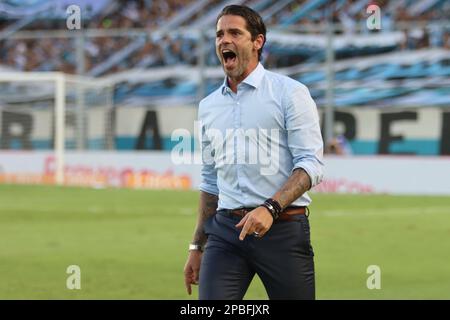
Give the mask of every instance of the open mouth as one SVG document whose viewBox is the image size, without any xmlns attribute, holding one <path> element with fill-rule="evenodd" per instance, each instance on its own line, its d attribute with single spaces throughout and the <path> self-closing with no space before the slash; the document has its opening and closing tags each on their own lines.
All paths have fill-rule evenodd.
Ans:
<svg viewBox="0 0 450 320">
<path fill-rule="evenodd" d="M 234 62 L 237 56 L 234 51 L 227 49 L 223 49 L 225 50 L 222 50 L 223 61 L 225 62 L 225 65 L 229 65 L 229 64 Z"/>
</svg>

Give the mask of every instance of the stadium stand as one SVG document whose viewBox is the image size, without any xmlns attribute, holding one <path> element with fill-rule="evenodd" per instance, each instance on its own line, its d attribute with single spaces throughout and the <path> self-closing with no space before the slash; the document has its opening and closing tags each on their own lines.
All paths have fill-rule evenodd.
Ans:
<svg viewBox="0 0 450 320">
<path fill-rule="evenodd" d="M 268 68 L 280 68 L 301 65 L 311 70 L 295 77 L 307 85 L 313 85 L 313 94 L 320 101 L 324 91 L 319 87 L 314 86 L 326 77 L 317 67 L 325 60 L 325 36 L 304 32 L 324 24 L 326 13 L 323 8 L 327 1 L 319 0 L 297 1 L 286 0 L 274 2 L 266 0 L 222 1 L 217 0 L 187 1 L 111 1 L 103 0 L 94 2 L 82 1 L 83 12 L 88 12 L 83 18 L 83 27 L 89 29 L 112 30 L 132 30 L 137 28 L 145 31 L 138 35 L 88 37 L 85 42 L 85 70 L 89 76 L 102 76 L 132 69 L 149 69 L 180 64 L 194 66 L 198 63 L 197 36 L 195 32 L 176 32 L 183 30 L 212 30 L 218 11 L 227 3 L 243 3 L 260 11 L 272 29 L 278 30 L 275 37 L 270 35 L 264 56 L 264 62 Z M 381 1 L 383 28 L 377 35 L 362 27 L 367 16 L 364 9 L 369 1 L 336 1 L 332 20 L 340 26 L 335 37 L 336 60 L 350 60 L 359 57 L 359 62 L 370 61 L 372 66 L 361 69 L 350 67 L 337 73 L 337 79 L 342 83 L 350 81 L 364 81 L 369 76 L 380 80 L 405 79 L 407 87 L 410 80 L 435 76 L 444 78 L 442 84 L 448 83 L 448 61 L 444 54 L 450 47 L 449 27 L 430 23 L 422 27 L 393 31 L 393 23 L 417 21 L 444 21 L 449 15 L 449 4 L 445 1 Z M 2 30 L 0 64 L 17 70 L 28 71 L 62 71 L 68 73 L 76 73 L 76 58 L 73 38 L 15 39 L 13 35 L 25 30 L 64 30 L 66 16 L 60 1 L 58 6 L 55 1 L 32 1 L 33 7 L 21 1 L 10 0 L 3 3 L 0 9 Z M 415 94 L 417 85 L 406 90 L 402 88 L 391 89 L 387 87 L 376 95 L 366 90 L 337 88 L 337 105 L 358 104 L 376 100 L 380 103 L 387 98 L 408 96 L 407 101 Z M 165 85 L 163 80 L 136 87 L 130 91 L 118 89 L 118 92 L 150 96 L 179 95 L 195 95 L 196 85 L 182 81 L 176 84 Z M 208 32 L 206 65 L 217 66 L 213 43 L 213 32 Z M 437 100 L 447 104 L 448 91 L 437 86 L 435 92 Z M 409 64 L 401 63 L 408 57 L 424 57 Z M 207 87 L 209 92 L 217 85 L 217 81 L 209 81 Z M 287 30 L 296 30 L 298 35 L 283 34 Z M 358 24 L 363 32 L 356 35 Z M 118 99 L 125 99 L 127 95 L 119 94 Z M 387 65 L 386 58 L 393 62 Z M 396 59 L 400 55 L 404 59 Z"/>
<path fill-rule="evenodd" d="M 329 13 L 335 26 L 333 38 L 335 83 L 335 106 L 411 106 L 424 104 L 450 105 L 450 2 L 441 0 L 401 0 L 397 1 L 335 0 L 330 12 L 330 2 L 321 0 L 197 0 L 172 0 L 168 1 L 146 0 L 101 0 L 97 1 L 79 0 L 82 13 L 82 33 L 84 44 L 84 65 L 81 73 L 93 77 L 104 77 L 115 81 L 114 102 L 118 104 L 141 105 L 153 101 L 197 103 L 200 82 L 196 75 L 204 53 L 205 95 L 218 87 L 223 78 L 214 50 L 214 26 L 217 13 L 227 4 L 238 3 L 247 5 L 259 11 L 269 25 L 268 42 L 262 55 L 266 68 L 275 69 L 300 81 L 309 87 L 315 101 L 321 106 L 325 105 L 326 87 L 326 56 L 327 38 L 324 31 Z M 71 1 L 7 0 L 0 3 L 0 70 L 37 71 L 61 71 L 71 74 L 80 73 L 76 53 L 76 33 L 66 29 L 66 9 Z M 368 15 L 366 8 L 371 2 L 381 7 L 382 30 L 370 30 L 365 26 Z M 17 99 L 18 94 L 1 88 L 3 101 Z M 44 100 L 49 93 L 45 90 L 32 94 L 32 100 L 41 94 Z M 201 44 L 206 48 L 202 52 Z"/>
</svg>

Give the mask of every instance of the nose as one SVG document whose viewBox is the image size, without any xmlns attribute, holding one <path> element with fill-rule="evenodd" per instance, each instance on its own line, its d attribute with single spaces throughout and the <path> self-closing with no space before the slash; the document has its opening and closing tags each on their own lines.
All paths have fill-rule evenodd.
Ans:
<svg viewBox="0 0 450 320">
<path fill-rule="evenodd" d="M 231 38 L 228 34 L 227 36 L 227 32 L 226 34 L 225 32 L 219 41 L 219 44 L 230 44 L 231 42 Z"/>
</svg>

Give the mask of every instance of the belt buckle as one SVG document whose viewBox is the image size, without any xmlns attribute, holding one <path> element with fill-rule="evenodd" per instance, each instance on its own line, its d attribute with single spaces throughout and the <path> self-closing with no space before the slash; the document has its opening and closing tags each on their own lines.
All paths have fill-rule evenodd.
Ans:
<svg viewBox="0 0 450 320">
<path fill-rule="evenodd" d="M 250 211 L 246 208 L 241 208 L 240 210 L 239 208 L 240 216 L 243 217 Z"/>
</svg>

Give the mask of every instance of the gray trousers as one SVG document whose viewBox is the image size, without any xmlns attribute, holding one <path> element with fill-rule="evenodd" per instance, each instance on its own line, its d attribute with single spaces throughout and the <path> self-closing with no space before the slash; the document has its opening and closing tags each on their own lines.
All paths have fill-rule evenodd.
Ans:
<svg viewBox="0 0 450 320">
<path fill-rule="evenodd" d="M 296 215 L 294 221 L 282 221 L 274 223 L 264 237 L 259 238 L 249 235 L 241 242 L 238 237 L 241 230 L 235 227 L 241 218 L 229 215 L 226 211 L 219 210 L 216 214 L 208 219 L 205 223 L 205 232 L 208 238 L 201 264 L 199 279 L 199 300 L 239 300 L 243 298 L 255 274 L 259 276 L 263 283 L 270 299 L 315 299 L 314 256 L 310 241 L 310 229 L 307 215 Z"/>
</svg>

